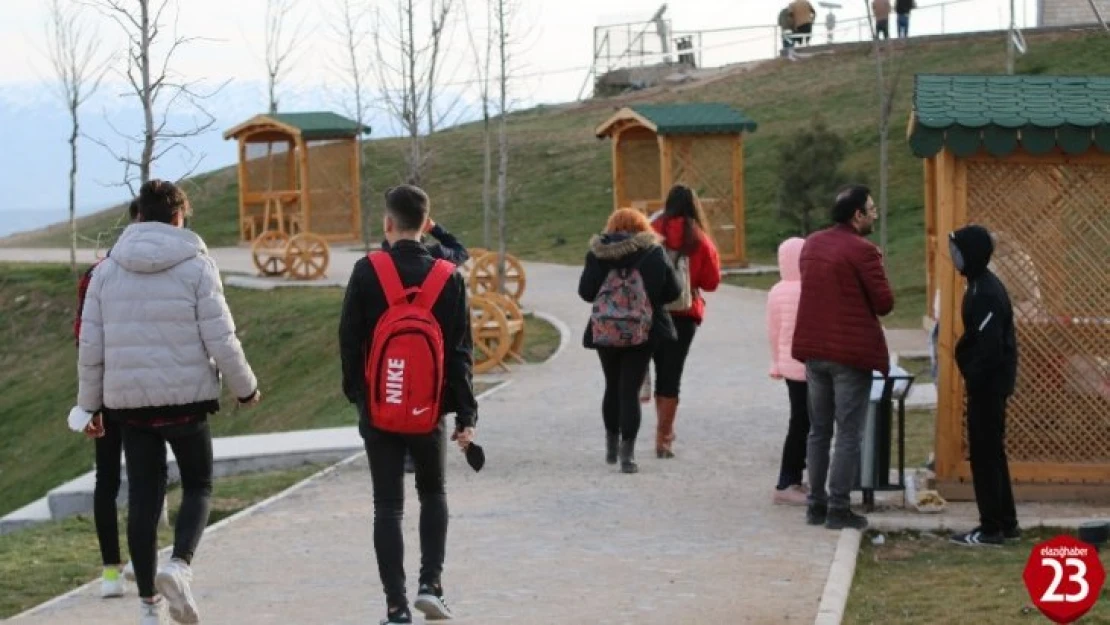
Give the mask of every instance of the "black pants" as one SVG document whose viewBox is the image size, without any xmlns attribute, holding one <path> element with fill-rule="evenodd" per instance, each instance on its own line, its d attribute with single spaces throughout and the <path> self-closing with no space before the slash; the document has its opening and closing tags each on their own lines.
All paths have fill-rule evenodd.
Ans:
<svg viewBox="0 0 1110 625">
<path fill-rule="evenodd" d="M 876 20 L 876 39 L 880 36 L 885 39 L 889 39 L 889 19 L 883 19 L 881 20 Z"/>
<path fill-rule="evenodd" d="M 808 45 L 810 38 L 808 35 L 812 33 L 813 23 L 806 24 L 800 25 L 794 29 L 794 32 L 800 34 L 804 34 L 807 36 L 798 38 L 799 42 L 804 45 Z"/>
<path fill-rule="evenodd" d="M 416 436 L 393 434 L 370 428 L 363 423 L 360 427 L 367 452 L 373 488 L 374 516 L 374 544 L 380 578 L 390 607 L 407 605 L 402 522 L 404 507 L 404 467 L 406 451 L 411 453 L 415 466 L 416 487 L 421 506 L 419 525 L 421 556 L 420 584 L 439 584 L 444 564 L 448 521 L 448 509 L 445 492 L 445 425 L 442 419 L 436 430 L 432 434 Z"/>
<path fill-rule="evenodd" d="M 641 411 L 639 395 L 651 358 L 651 347 L 622 348 L 602 347 L 597 349 L 605 379 L 605 389 L 602 404 L 602 412 L 606 432 L 612 434 L 620 434 L 623 440 L 636 440 L 641 422 Z"/>
<path fill-rule="evenodd" d="M 202 419 L 190 423 L 157 427 L 132 423 L 123 424 L 123 441 L 129 485 L 128 541 L 140 597 L 149 598 L 155 595 L 153 583 L 157 558 L 157 528 L 165 496 L 167 477 L 166 442 L 173 450 L 181 476 L 182 502 L 176 521 L 173 557 L 190 563 L 208 521 L 213 462 L 211 433 L 207 421 Z"/>
<path fill-rule="evenodd" d="M 678 398 L 680 390 L 680 385 L 685 363 L 698 325 L 693 318 L 685 316 L 671 316 L 677 331 L 677 341 L 666 341 L 660 342 L 655 351 L 653 357 L 655 368 L 655 395 L 670 398 Z"/>
<path fill-rule="evenodd" d="M 95 459 L 94 520 L 103 566 L 118 566 L 122 562 L 118 530 L 118 513 L 116 504 L 121 483 L 121 468 L 122 436 L 121 425 L 109 419 L 103 419 L 105 433 L 103 437 L 95 439 Z"/>
<path fill-rule="evenodd" d="M 792 486 L 801 484 L 806 467 L 807 442 L 810 425 L 808 406 L 808 387 L 806 382 L 786 379 L 790 406 L 790 419 L 782 453 L 780 471 L 777 488 L 782 490 Z"/>
<path fill-rule="evenodd" d="M 1017 521 L 1005 447 L 1005 411 L 1007 399 L 1001 395 L 988 393 L 984 394 L 969 394 L 967 400 L 967 420 L 971 470 L 976 500 L 980 516 L 980 529 L 986 533 L 993 533 L 1017 528 Z"/>
</svg>

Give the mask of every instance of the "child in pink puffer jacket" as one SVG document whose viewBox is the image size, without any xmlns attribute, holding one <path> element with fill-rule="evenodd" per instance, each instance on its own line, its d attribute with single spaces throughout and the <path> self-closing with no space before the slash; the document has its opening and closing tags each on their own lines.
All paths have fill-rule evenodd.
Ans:
<svg viewBox="0 0 1110 625">
<path fill-rule="evenodd" d="M 773 499 L 775 504 L 805 505 L 808 491 L 802 482 L 806 466 L 807 438 L 810 429 L 805 365 L 791 357 L 791 346 L 801 293 L 800 258 L 805 239 L 794 237 L 783 242 L 778 249 L 778 258 L 781 280 L 773 286 L 768 296 L 766 318 L 772 358 L 770 374 L 773 379 L 785 379 L 790 403 L 790 417 L 787 435 L 784 443 L 779 477 Z"/>
</svg>

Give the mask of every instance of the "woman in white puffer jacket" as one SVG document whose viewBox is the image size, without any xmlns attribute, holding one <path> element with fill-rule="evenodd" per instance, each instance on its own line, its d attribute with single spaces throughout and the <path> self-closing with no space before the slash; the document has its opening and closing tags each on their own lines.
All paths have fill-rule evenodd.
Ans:
<svg viewBox="0 0 1110 625">
<path fill-rule="evenodd" d="M 224 297 L 219 272 L 202 239 L 184 227 L 190 208 L 186 194 L 171 182 L 152 180 L 140 187 L 139 221 L 126 228 L 107 259 L 97 267 L 90 282 L 82 312 L 78 363 L 79 375 L 78 405 L 87 412 L 100 413 L 90 427 L 94 436 L 107 418 L 121 425 L 129 488 L 128 542 L 141 601 L 140 625 L 163 624 L 166 608 L 178 623 L 197 623 L 199 618 L 191 590 L 191 560 L 208 520 L 212 475 L 212 440 L 206 417 L 218 411 L 222 374 L 241 404 L 255 404 L 261 399 L 256 380 L 236 336 L 234 323 Z M 172 447 L 181 475 L 183 496 L 176 527 L 172 560 L 155 574 L 157 562 L 157 527 L 166 489 L 166 442 Z"/>
</svg>

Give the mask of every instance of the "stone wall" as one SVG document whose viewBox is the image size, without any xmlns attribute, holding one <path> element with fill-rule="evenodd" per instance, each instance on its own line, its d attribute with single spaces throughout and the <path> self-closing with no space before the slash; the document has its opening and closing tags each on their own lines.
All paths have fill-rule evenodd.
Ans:
<svg viewBox="0 0 1110 625">
<path fill-rule="evenodd" d="M 1061 26 L 1084 25 L 1097 23 L 1097 18 L 1091 8 L 1089 0 L 1040 0 L 1040 26 Z M 1104 19 L 1110 20 L 1110 0 L 1094 0 Z"/>
</svg>

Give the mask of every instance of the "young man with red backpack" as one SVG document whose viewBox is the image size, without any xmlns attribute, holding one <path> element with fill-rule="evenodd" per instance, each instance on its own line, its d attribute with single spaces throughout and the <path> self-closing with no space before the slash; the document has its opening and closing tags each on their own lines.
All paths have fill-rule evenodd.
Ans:
<svg viewBox="0 0 1110 625">
<path fill-rule="evenodd" d="M 373 487 L 375 552 L 388 606 L 384 624 L 413 622 L 406 595 L 401 522 L 404 502 L 404 457 L 410 452 L 415 463 L 416 485 L 421 505 L 420 531 L 422 559 L 415 605 L 430 621 L 454 617 L 443 598 L 442 574 L 448 519 L 444 482 L 446 413 L 456 413 L 453 439 L 464 452 L 473 440 L 478 409 L 472 386 L 472 343 L 466 285 L 449 261 L 434 258 L 419 241 L 428 219 L 429 200 L 423 190 L 407 184 L 388 190 L 383 225 L 390 250 L 373 252 L 356 262 L 347 288 L 339 331 L 344 393 L 359 409 L 359 429 L 365 443 Z"/>
</svg>

